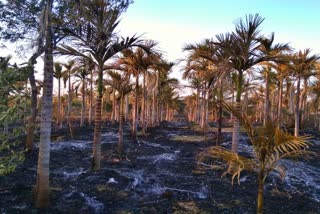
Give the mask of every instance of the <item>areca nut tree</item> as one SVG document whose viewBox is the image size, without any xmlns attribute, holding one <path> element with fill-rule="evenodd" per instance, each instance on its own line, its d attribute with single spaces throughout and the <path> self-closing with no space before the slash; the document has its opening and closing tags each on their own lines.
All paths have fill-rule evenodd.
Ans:
<svg viewBox="0 0 320 214">
<path fill-rule="evenodd" d="M 229 69 L 231 71 L 237 71 L 236 92 L 236 101 L 235 106 L 236 110 L 240 112 L 242 88 L 242 81 L 244 73 L 250 68 L 263 62 L 270 61 L 274 61 L 278 59 L 278 56 L 274 56 L 268 53 L 272 53 L 272 47 L 264 48 L 265 44 L 260 40 L 263 38 L 260 34 L 260 30 L 259 28 L 264 20 L 258 13 L 254 15 L 247 15 L 245 20 L 239 19 L 235 27 L 235 31 L 230 33 L 222 34 L 216 36 L 216 40 L 215 44 L 217 47 L 217 53 L 218 58 L 222 58 L 227 59 L 225 64 Z M 237 151 L 238 145 L 240 125 L 238 119 L 234 117 L 233 125 L 232 146 L 232 151 Z M 274 47 L 278 47 L 276 44 Z"/>
<path fill-rule="evenodd" d="M 88 77 L 90 73 L 90 72 L 86 66 L 87 65 L 83 65 L 75 72 L 74 76 L 77 78 L 76 82 L 81 88 L 81 114 L 80 123 L 80 127 L 83 127 L 85 122 L 86 110 L 86 105 L 85 101 L 86 97 L 86 90 L 88 79 L 89 81 Z"/>
<path fill-rule="evenodd" d="M 134 105 L 132 131 L 132 137 L 135 142 L 137 141 L 138 114 L 138 101 L 139 81 L 139 77 L 142 73 L 144 76 L 143 80 L 145 84 L 145 74 L 147 70 L 155 61 L 156 55 L 153 49 L 157 43 L 152 41 L 148 41 L 143 44 L 149 49 L 137 47 L 134 51 L 133 49 L 129 49 L 122 51 L 122 55 L 117 61 L 114 65 L 116 69 L 125 71 L 134 76 L 135 80 L 135 85 L 134 90 L 135 94 Z M 146 118 L 141 118 L 143 131 L 145 127 L 144 119 Z M 145 94 L 145 86 L 143 92 L 143 98 Z M 145 114 L 143 110 L 142 115 L 144 117 Z"/>
<path fill-rule="evenodd" d="M 40 126 L 40 137 L 39 150 L 37 170 L 37 178 L 35 190 L 35 203 L 38 208 L 47 207 L 49 203 L 49 171 L 50 149 L 51 126 L 52 104 L 53 77 L 53 38 L 51 26 L 51 12 L 52 8 L 53 0 L 47 0 L 45 4 L 42 15 L 42 20 L 43 36 L 45 40 L 44 70 L 43 92 L 42 99 L 41 117 Z"/>
<path fill-rule="evenodd" d="M 297 86 L 295 110 L 294 109 L 295 117 L 295 123 L 294 134 L 295 136 L 299 136 L 300 124 L 301 111 L 300 106 L 300 96 L 301 78 L 303 78 L 305 74 L 310 72 L 313 68 L 314 69 L 317 62 L 320 58 L 320 56 L 315 54 L 311 54 L 311 50 L 309 49 L 305 49 L 304 51 L 300 51 L 293 55 L 293 59 L 292 61 L 293 65 L 294 75 L 296 75 L 297 81 Z"/>
<path fill-rule="evenodd" d="M 197 159 L 198 159 L 200 168 L 207 169 L 218 169 L 225 168 L 226 170 L 222 176 L 230 174 L 232 179 L 232 185 L 236 179 L 240 185 L 240 176 L 243 171 L 248 171 L 256 174 L 258 183 L 257 203 L 257 214 L 263 214 L 264 197 L 264 186 L 266 178 L 271 171 L 274 171 L 281 176 L 285 176 L 285 169 L 279 162 L 280 159 L 299 156 L 303 156 L 313 153 L 306 150 L 309 146 L 308 137 L 297 137 L 285 132 L 278 128 L 276 123 L 270 119 L 269 123 L 265 126 L 261 127 L 253 127 L 252 123 L 246 114 L 239 113 L 236 109 L 227 103 L 223 103 L 224 108 L 233 113 L 244 125 L 245 130 L 249 137 L 253 148 L 251 157 L 244 157 L 235 152 L 219 146 L 214 146 L 198 154 Z M 217 163 L 211 160 L 222 160 L 224 163 L 215 164 Z M 207 163 L 207 161 L 211 161 L 209 165 L 202 163 Z"/>
<path fill-rule="evenodd" d="M 80 56 L 88 59 L 88 54 L 93 58 L 95 63 L 97 66 L 97 95 L 96 102 L 95 123 L 93 145 L 93 149 L 92 170 L 100 170 L 101 150 L 102 98 L 104 85 L 103 84 L 103 76 L 104 66 L 107 61 L 121 51 L 132 47 L 137 46 L 147 49 L 140 38 L 136 36 L 124 38 L 119 36 L 114 32 L 119 23 L 119 18 L 122 12 L 129 6 L 130 2 L 125 0 L 110 1 L 98 0 L 92 1 L 82 1 L 78 8 L 74 12 L 78 18 L 76 24 L 79 27 L 77 31 L 70 29 L 65 29 L 70 34 L 73 41 L 73 46 L 66 44 L 61 45 L 58 49 L 60 53 L 73 56 Z"/>
<path fill-rule="evenodd" d="M 120 98 L 120 108 L 119 115 L 120 113 L 119 121 L 119 125 L 117 151 L 119 155 L 122 155 L 124 151 L 123 140 L 123 131 L 124 111 L 124 99 L 126 95 L 132 91 L 132 85 L 130 82 L 130 75 L 128 74 L 122 74 L 115 71 L 109 70 L 108 73 L 111 78 L 111 79 L 106 81 L 106 83 L 112 87 L 114 89 L 118 91 Z"/>
</svg>

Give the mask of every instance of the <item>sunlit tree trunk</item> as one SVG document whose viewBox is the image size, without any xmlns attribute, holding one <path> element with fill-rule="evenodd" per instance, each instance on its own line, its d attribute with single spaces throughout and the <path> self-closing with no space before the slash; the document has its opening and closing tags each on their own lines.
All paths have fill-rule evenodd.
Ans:
<svg viewBox="0 0 320 214">
<path fill-rule="evenodd" d="M 123 141 L 123 128 L 124 112 L 124 96 L 121 92 L 120 99 L 120 109 L 119 126 L 119 133 L 118 131 L 119 137 L 117 147 L 117 151 L 119 155 L 123 154 L 124 150 Z"/>
<path fill-rule="evenodd" d="M 281 79 L 283 78 L 279 79 L 279 87 L 278 102 L 277 118 L 278 124 L 279 129 L 282 125 L 282 103 L 283 97 L 282 99 L 283 95 L 283 79 Z"/>
<path fill-rule="evenodd" d="M 264 125 L 265 127 L 268 122 L 269 120 L 270 122 L 270 97 L 269 93 L 270 95 L 269 84 L 269 70 L 266 70 L 265 73 L 265 93 L 264 110 Z"/>
<path fill-rule="evenodd" d="M 299 123 L 299 127 L 304 128 L 304 120 L 306 113 L 307 94 L 308 86 L 308 82 L 306 78 L 304 78 L 304 88 L 302 92 L 300 98 L 301 96 L 300 101 L 300 112 Z"/>
<path fill-rule="evenodd" d="M 146 91 L 146 71 L 144 71 L 143 74 L 143 92 L 141 108 L 141 116 L 142 114 L 141 121 L 142 131 L 142 135 L 145 136 L 146 132 L 146 109 L 147 111 L 146 106 L 146 96 L 147 98 Z"/>
<path fill-rule="evenodd" d="M 103 87 L 103 63 L 99 61 L 98 81 L 97 85 L 98 89 L 97 88 L 98 95 L 96 101 L 95 123 L 94 133 L 93 146 L 93 155 L 92 166 L 92 170 L 96 171 L 100 169 L 101 155 L 101 135 L 102 115 L 102 107 Z"/>
<path fill-rule="evenodd" d="M 112 109 L 111 118 L 112 124 L 115 124 L 116 116 L 116 106 L 117 106 L 116 102 L 117 104 L 116 100 L 115 89 L 113 89 L 112 92 L 112 100 L 113 98 L 112 105 Z"/>
<path fill-rule="evenodd" d="M 238 117 L 234 117 L 233 120 L 233 125 L 232 144 L 232 150 L 233 152 L 237 152 L 238 148 L 239 135 L 240 129 L 240 124 L 238 119 L 236 118 Z M 238 81 L 236 82 L 237 86 L 235 107 L 235 111 L 238 113 L 240 113 L 241 109 L 241 99 L 242 87 L 242 83 L 243 71 L 239 71 L 238 76 Z"/>
<path fill-rule="evenodd" d="M 300 79 L 301 79 L 300 75 L 298 75 L 297 86 L 296 100 L 295 111 L 295 121 L 294 136 L 299 136 L 300 124 L 299 125 L 300 111 L 300 107 L 299 109 L 300 101 Z"/>
<path fill-rule="evenodd" d="M 52 0 L 48 0 L 46 6 L 44 15 L 45 21 L 45 39 L 46 43 L 45 45 L 44 68 L 44 73 L 43 92 L 41 113 L 40 132 L 40 137 L 39 150 L 37 170 L 37 177 L 35 193 L 35 201 L 36 207 L 40 208 L 44 208 L 49 206 L 49 174 L 50 152 L 50 145 L 52 114 L 52 102 L 53 80 L 53 49 L 52 39 L 51 18 Z"/>
<path fill-rule="evenodd" d="M 124 99 L 125 103 L 124 112 L 124 121 L 128 121 L 129 107 L 129 95 L 126 95 Z"/>
<path fill-rule="evenodd" d="M 199 124 L 200 118 L 200 87 L 197 88 L 196 97 L 196 112 L 194 122 L 198 124 Z"/>
<path fill-rule="evenodd" d="M 152 116 L 151 121 L 151 127 L 155 127 L 156 121 L 156 93 L 157 85 L 153 88 L 152 99 L 152 105 L 151 118 Z"/>
<path fill-rule="evenodd" d="M 202 108 L 202 112 L 201 127 L 204 133 L 207 131 L 207 116 L 206 118 L 207 114 L 207 90 L 206 86 L 203 87 L 203 91 Z"/>
<path fill-rule="evenodd" d="M 217 134 L 216 145 L 220 145 L 222 142 L 222 112 L 223 108 L 222 110 L 223 94 L 223 89 L 222 78 L 220 78 L 219 83 L 218 97 L 219 101 L 218 99 L 219 104 L 218 109 L 218 129 Z"/>
<path fill-rule="evenodd" d="M 289 89 L 289 111 L 290 113 L 294 113 L 294 96 L 295 98 L 294 91 L 295 89 L 293 83 Z"/>
<path fill-rule="evenodd" d="M 135 92 L 134 107 L 133 118 L 132 133 L 132 137 L 134 142 L 137 142 L 137 127 L 138 123 L 137 125 L 138 119 L 138 91 L 139 83 L 138 74 L 136 77 L 135 88 Z"/>
</svg>

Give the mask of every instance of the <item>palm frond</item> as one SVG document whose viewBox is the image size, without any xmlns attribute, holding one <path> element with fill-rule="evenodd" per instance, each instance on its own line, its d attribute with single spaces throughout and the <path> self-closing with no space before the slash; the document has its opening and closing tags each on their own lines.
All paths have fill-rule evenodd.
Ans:
<svg viewBox="0 0 320 214">
<path fill-rule="evenodd" d="M 216 169 L 220 167 L 221 167 L 227 170 L 222 174 L 222 177 L 227 175 L 228 174 L 232 175 L 231 176 L 232 182 L 233 185 L 236 178 L 238 180 L 237 181 L 240 185 L 240 176 L 242 171 L 254 171 L 255 169 L 256 164 L 255 163 L 252 159 L 241 156 L 238 154 L 222 147 L 218 146 L 213 146 L 202 152 L 197 155 L 197 161 L 201 163 L 205 163 L 211 159 L 215 160 L 219 160 L 223 162 L 222 163 L 214 164 L 211 163 L 210 165 L 205 164 L 201 165 L 211 169 Z"/>
</svg>

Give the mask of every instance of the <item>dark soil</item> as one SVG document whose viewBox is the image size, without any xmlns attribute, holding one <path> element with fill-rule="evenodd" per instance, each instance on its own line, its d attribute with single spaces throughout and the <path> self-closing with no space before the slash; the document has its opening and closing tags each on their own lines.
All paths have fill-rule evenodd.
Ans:
<svg viewBox="0 0 320 214">
<path fill-rule="evenodd" d="M 133 143 L 130 139 L 128 126 L 125 131 L 125 156 L 120 157 L 114 153 L 117 140 L 117 128 L 111 125 L 105 125 L 102 137 L 102 169 L 97 172 L 90 172 L 90 165 L 92 156 L 91 143 L 93 136 L 93 127 L 75 130 L 75 139 L 68 139 L 68 133 L 64 131 L 55 132 L 52 145 L 50 167 L 51 207 L 45 210 L 35 209 L 33 202 L 32 190 L 36 180 L 37 156 L 37 149 L 27 155 L 25 162 L 19 166 L 15 172 L 9 175 L 0 177 L 0 213 L 7 213 L 255 213 L 256 186 L 255 175 L 243 173 L 240 185 L 236 184 L 232 187 L 230 177 L 221 178 L 222 171 L 208 171 L 204 173 L 197 170 L 195 157 L 198 152 L 215 143 L 210 139 L 192 142 L 189 138 L 202 134 L 191 130 L 187 123 L 177 122 L 173 123 L 164 123 L 162 128 L 149 130 L 149 135 L 145 137 L 140 137 L 138 143 Z M 317 140 L 311 149 L 318 154 L 307 160 L 299 160 L 295 162 L 288 160 L 281 162 L 287 167 L 288 173 L 287 177 L 282 181 L 276 174 L 271 174 L 265 187 L 265 213 L 320 213 L 320 159 L 319 155 L 320 145 Z M 243 135 L 240 145 L 240 152 L 245 153 L 250 151 L 250 147 L 245 146 L 247 138 Z M 225 141 L 224 146 L 230 147 L 230 135 L 225 132 L 224 137 Z M 185 140 L 176 140 L 178 136 L 185 136 Z"/>
</svg>

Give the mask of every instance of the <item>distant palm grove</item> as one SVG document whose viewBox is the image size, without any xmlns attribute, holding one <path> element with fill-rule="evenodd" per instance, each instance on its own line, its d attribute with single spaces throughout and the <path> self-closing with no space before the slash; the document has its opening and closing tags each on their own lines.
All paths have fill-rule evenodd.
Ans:
<svg viewBox="0 0 320 214">
<path fill-rule="evenodd" d="M 205 136 L 213 132 L 212 145 L 196 157 L 199 162 L 206 162 L 208 158 L 221 159 L 226 162 L 226 172 L 232 175 L 232 180 L 237 180 L 237 176 L 245 169 L 256 173 L 258 184 L 257 213 L 263 213 L 263 185 L 266 177 L 271 170 L 281 171 L 277 166 L 277 161 L 286 156 L 304 155 L 308 146 L 305 134 L 306 129 L 320 130 L 320 56 L 310 49 L 297 50 L 288 43 L 276 43 L 276 33 L 270 32 L 262 33 L 264 18 L 257 14 L 249 14 L 237 19 L 233 31 L 221 33 L 182 47 L 186 57 L 176 62 L 168 61 L 157 43 L 145 35 L 141 36 L 134 31 L 131 36 L 122 37 L 116 31 L 122 15 L 133 2 L 129 0 L 9 0 L 0 2 L 0 39 L 8 44 L 22 41 L 26 43 L 25 49 L 28 60 L 20 64 L 15 63 L 11 56 L 2 52 L 0 59 L 0 125 L 1 129 L 0 154 L 0 175 L 5 176 L 10 173 L 27 158 L 26 153 L 38 148 L 37 178 L 34 190 L 35 206 L 40 208 L 49 207 L 50 191 L 49 176 L 51 136 L 52 132 L 65 129 L 72 139 L 76 128 L 94 127 L 91 170 L 100 171 L 103 153 L 101 147 L 101 136 L 106 123 L 118 128 L 118 141 L 114 151 L 123 159 L 126 154 L 124 127 L 130 126 L 132 143 L 138 143 L 140 138 L 148 135 L 150 129 L 163 126 L 163 121 L 188 122 Z M 238 142 L 244 129 L 254 147 L 253 158 L 243 157 L 238 154 Z M 225 127 L 232 128 L 232 148 L 228 150 L 220 146 L 224 142 L 223 131 Z M 179 78 L 172 77 L 172 70 L 181 69 L 182 78 L 188 81 L 188 85 L 182 85 Z M 35 66 L 42 59 L 44 63 L 43 70 L 36 71 Z"/>
</svg>

